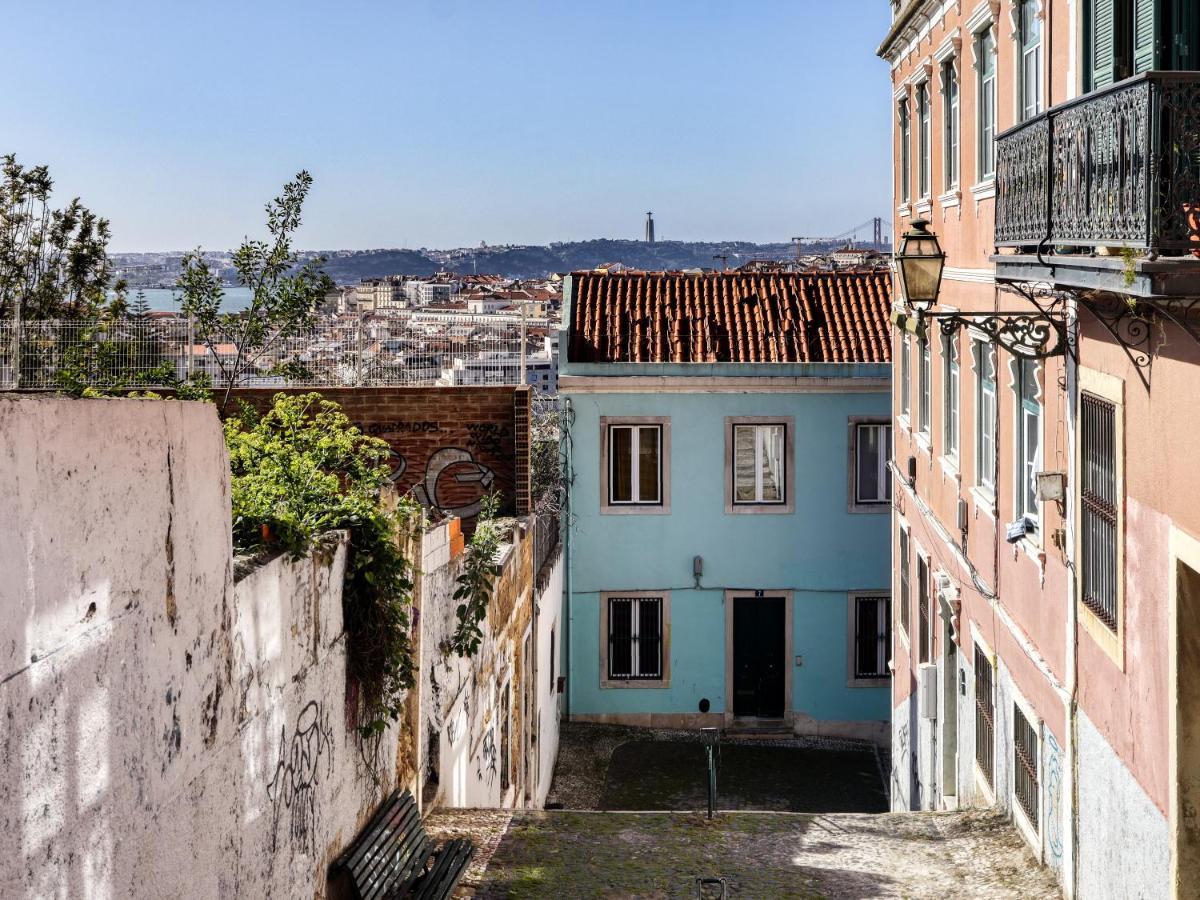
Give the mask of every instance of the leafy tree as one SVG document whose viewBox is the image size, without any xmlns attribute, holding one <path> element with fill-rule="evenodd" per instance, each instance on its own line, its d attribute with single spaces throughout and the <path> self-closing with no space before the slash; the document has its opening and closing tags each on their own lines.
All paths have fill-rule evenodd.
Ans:
<svg viewBox="0 0 1200 900">
<path fill-rule="evenodd" d="M 393 509 L 383 495 L 389 472 L 386 461 L 390 451 L 385 441 L 365 435 L 351 423 L 338 404 L 322 399 L 318 393 L 291 396 L 277 393 L 265 415 L 242 403 L 239 413 L 226 419 L 224 427 L 232 471 L 233 541 L 239 552 L 285 551 L 297 558 L 309 553 L 330 530 L 349 529 L 350 541 L 343 593 L 343 614 L 348 637 L 348 670 L 361 686 L 366 708 L 361 731 L 366 735 L 377 734 L 402 715 L 401 693 L 413 686 L 415 666 L 409 632 L 413 571 L 400 548 L 400 539 L 412 527 L 420 508 L 406 500 Z"/>
<path fill-rule="evenodd" d="M 249 308 L 237 313 L 221 313 L 224 294 L 220 279 L 198 250 L 185 256 L 177 285 L 181 292 L 181 309 L 193 317 L 195 333 L 216 362 L 224 391 L 219 406 L 224 412 L 233 389 L 247 372 L 258 370 L 260 360 L 271 361 L 271 355 L 281 344 L 314 325 L 317 306 L 334 283 L 322 270 L 324 258 L 316 258 L 298 267 L 299 257 L 292 247 L 293 235 L 300 225 L 303 204 L 312 184 L 312 176 L 303 170 L 283 188 L 283 193 L 265 205 L 269 240 L 245 240 L 232 257 L 240 282 L 251 291 Z M 232 343 L 237 350 L 230 358 L 215 352 L 219 343 Z"/>
<path fill-rule="evenodd" d="M 91 318 L 103 306 L 112 273 L 106 250 L 110 235 L 108 220 L 96 216 L 76 198 L 59 210 L 49 205 L 54 184 L 45 165 L 28 168 L 18 163 L 15 154 L 0 156 L 0 317 L 17 321 L 21 319 Z"/>
</svg>

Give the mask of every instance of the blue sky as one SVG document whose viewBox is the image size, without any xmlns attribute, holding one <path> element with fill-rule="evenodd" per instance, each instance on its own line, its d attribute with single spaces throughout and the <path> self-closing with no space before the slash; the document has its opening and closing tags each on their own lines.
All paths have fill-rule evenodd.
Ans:
<svg viewBox="0 0 1200 900">
<path fill-rule="evenodd" d="M 724 0 L 396 0 L 392 2 L 86 2 L 13 3 L 5 12 L 5 53 L 0 54 L 0 150 L 51 167 L 61 202 L 74 194 L 113 223 L 112 250 L 228 247 L 261 228 L 261 206 L 295 170 L 309 168 L 316 180 L 299 243 L 305 248 L 437 247 L 639 236 L 645 210 L 654 209 L 661 239 L 772 241 L 837 232 L 875 215 L 887 216 L 890 203 L 888 73 L 873 51 L 889 25 L 886 0 Z"/>
</svg>

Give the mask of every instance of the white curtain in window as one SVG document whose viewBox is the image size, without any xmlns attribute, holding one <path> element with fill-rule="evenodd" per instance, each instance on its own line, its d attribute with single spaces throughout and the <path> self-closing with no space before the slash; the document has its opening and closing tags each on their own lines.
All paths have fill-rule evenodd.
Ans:
<svg viewBox="0 0 1200 900">
<path fill-rule="evenodd" d="M 768 426 L 758 429 L 763 463 L 762 501 L 781 501 L 784 473 L 784 428 L 780 426 Z"/>
</svg>

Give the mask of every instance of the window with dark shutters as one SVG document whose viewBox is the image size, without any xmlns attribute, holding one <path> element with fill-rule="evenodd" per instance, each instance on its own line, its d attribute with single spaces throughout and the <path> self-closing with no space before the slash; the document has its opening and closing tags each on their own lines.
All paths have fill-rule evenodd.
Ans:
<svg viewBox="0 0 1200 900">
<path fill-rule="evenodd" d="M 931 586 L 928 560 L 918 558 L 918 598 L 919 616 L 918 629 L 919 651 L 918 662 L 923 663 L 930 662 L 930 596 Z"/>
<path fill-rule="evenodd" d="M 1081 398 L 1080 433 L 1081 470 L 1080 577 L 1083 604 L 1113 631 L 1117 631 L 1118 566 L 1118 490 L 1116 448 L 1116 405 L 1084 391 Z"/>
</svg>

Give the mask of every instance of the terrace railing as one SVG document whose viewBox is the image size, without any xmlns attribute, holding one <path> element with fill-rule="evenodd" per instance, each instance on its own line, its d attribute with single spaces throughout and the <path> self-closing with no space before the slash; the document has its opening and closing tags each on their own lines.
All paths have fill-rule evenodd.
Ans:
<svg viewBox="0 0 1200 900">
<path fill-rule="evenodd" d="M 272 342 L 237 379 L 238 387 L 296 387 L 521 384 L 522 346 L 529 374 L 535 364 L 545 366 L 544 337 L 558 324 L 536 319 L 523 323 L 483 316 L 440 316 L 399 313 L 321 321 L 317 326 Z M 202 373 L 217 386 L 225 386 L 238 348 L 231 336 L 221 336 L 210 344 L 199 341 L 186 317 L 105 321 L 32 321 L 0 323 L 0 390 L 62 390 L 73 386 L 163 388 Z"/>
<path fill-rule="evenodd" d="M 1176 252 L 1195 248 L 1200 237 L 1195 230 L 1200 212 L 1200 72 L 1154 72 L 1140 75 L 1060 105 L 1001 134 L 997 140 L 997 197 L 995 209 L 995 238 L 997 246 L 1042 246 L 1121 247 L 1157 252 Z"/>
</svg>

